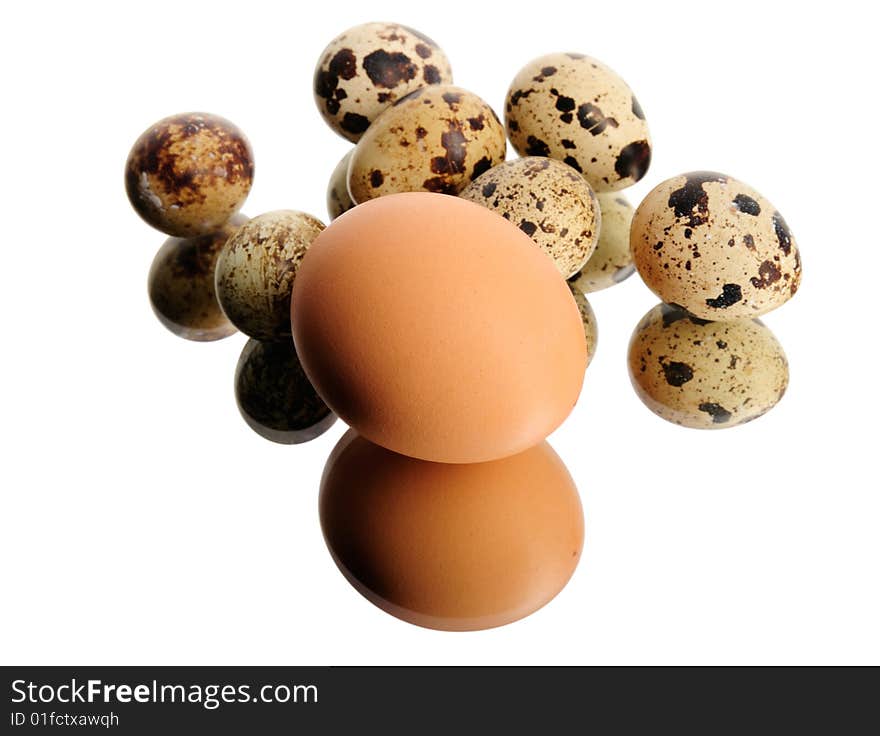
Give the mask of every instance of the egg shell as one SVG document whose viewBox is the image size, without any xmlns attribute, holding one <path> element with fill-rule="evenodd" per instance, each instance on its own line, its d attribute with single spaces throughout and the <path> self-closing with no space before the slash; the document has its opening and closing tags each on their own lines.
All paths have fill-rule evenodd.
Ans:
<svg viewBox="0 0 880 736">
<path fill-rule="evenodd" d="M 261 340 L 275 340 L 291 336 L 290 313 L 291 292 L 296 274 L 307 248 L 324 226 L 317 218 L 302 212 L 291 210 L 279 210 L 257 216 L 244 225 L 227 241 L 218 258 L 215 275 L 215 287 L 220 305 L 231 322 L 244 334 Z"/>
<path fill-rule="evenodd" d="M 563 277 L 569 277 L 582 267 L 595 249 L 600 229 L 601 217 L 595 194 L 582 176 L 565 164 L 543 157 L 527 157 L 501 163 L 481 175 L 461 192 L 461 197 L 482 205 L 504 217 L 521 229 L 548 255 L 552 258 Z"/>
<path fill-rule="evenodd" d="M 220 308 L 215 289 L 215 268 L 218 257 L 227 240 L 248 218 L 238 213 L 219 230 L 211 235 L 167 239 L 154 258 L 148 277 L 148 295 L 154 312 L 162 324 L 177 336 L 196 341 L 214 341 L 234 334 L 237 330 Z"/>
<path fill-rule="evenodd" d="M 206 113 L 187 113 L 169 117 L 159 121 L 142 134 L 131 149 L 125 168 L 125 183 L 128 197 L 135 210 L 148 224 L 167 234 L 178 237 L 188 237 L 210 234 L 220 228 L 241 208 L 252 186 L 254 174 L 253 154 L 249 142 L 239 128 L 224 118 Z"/>
<path fill-rule="evenodd" d="M 587 367 L 594 357 L 598 340 L 598 327 L 596 317 L 591 305 L 583 293 L 570 285 L 570 289 L 578 308 L 581 318 L 587 346 Z"/>
<path fill-rule="evenodd" d="M 788 384 L 788 363 L 783 350 L 771 331 L 758 320 L 710 321 L 700 319 L 677 307 L 661 304 L 649 311 L 637 326 L 630 341 L 628 362 L 631 379 L 638 395 L 650 410 L 666 420 L 686 427 L 708 429 L 729 428 L 752 420 L 764 414 L 782 398 Z"/>
<path fill-rule="evenodd" d="M 245 344 L 235 371 L 235 396 L 240 413 L 250 427 L 262 437 L 281 444 L 297 444 L 307 442 L 321 435 L 334 424 L 336 418 L 316 393 L 303 372 L 291 340 L 264 342 L 252 338 Z"/>
<path fill-rule="evenodd" d="M 326 199 L 328 213 L 331 221 L 337 217 L 355 206 L 349 195 L 347 185 L 347 174 L 350 160 L 353 151 L 349 151 L 339 162 L 332 173 L 328 185 Z"/>
<path fill-rule="evenodd" d="M 359 203 L 388 194 L 415 191 L 457 194 L 474 179 L 505 158 L 506 144 L 503 127 L 492 109 L 478 96 L 461 88 L 442 85 L 422 88 L 401 99 L 379 116 L 355 148 L 349 167 L 348 188 L 353 201 Z"/>
<path fill-rule="evenodd" d="M 532 613 L 550 601 L 568 582 L 582 554 L 584 529 L 583 514 L 577 490 L 564 464 L 545 441 L 515 456 L 491 462 L 460 465 L 426 462 L 390 452 L 349 431 L 340 441 L 327 462 L 321 484 L 319 503 L 322 530 L 332 557 L 348 581 L 371 602 L 397 618 L 425 627 L 451 631 L 479 630 L 508 624 Z"/>
<path fill-rule="evenodd" d="M 533 60 L 516 75 L 508 91 L 505 112 L 506 127 L 513 146 L 521 156 L 540 155 L 563 161 L 582 173 L 596 192 L 617 190 L 630 186 L 641 179 L 649 168 L 651 157 L 651 142 L 644 114 L 631 89 L 613 70 L 595 59 L 577 53 L 554 53 Z"/>
<path fill-rule="evenodd" d="M 801 280 L 801 266 L 798 246 L 782 215 L 756 190 L 726 175 L 712 172 L 694 172 L 672 178 L 656 186 L 637 208 L 631 227 L 631 247 L 636 267 L 647 286 L 665 302 L 679 305 L 701 318 L 727 320 L 762 315 L 780 306 L 796 293 Z"/>
<path fill-rule="evenodd" d="M 332 41 L 321 54 L 314 76 L 314 97 L 321 114 L 332 130 L 355 143 L 381 112 L 397 100 L 421 86 L 452 83 L 452 70 L 444 53 L 434 41 L 413 29 L 395 23 L 367 23 L 349 29 Z"/>
<path fill-rule="evenodd" d="M 635 270 L 630 249 L 630 228 L 634 213 L 632 205 L 621 194 L 612 192 L 597 194 L 601 215 L 601 224 L 597 246 L 587 262 L 580 271 L 569 279 L 569 283 L 586 294 L 607 288 L 623 281 L 633 274 Z"/>
<path fill-rule="evenodd" d="M 521 230 L 480 206 L 456 197 L 424 193 L 405 193 L 372 200 L 342 215 L 317 237 L 300 267 L 293 293 L 292 316 L 294 338 L 303 367 L 319 394 L 339 417 L 373 442 L 410 456 L 428 460 L 464 463 L 495 459 L 520 452 L 543 439 L 563 421 L 576 403 L 583 379 L 587 354 L 582 322 L 569 288 L 554 266 Z"/>
</svg>

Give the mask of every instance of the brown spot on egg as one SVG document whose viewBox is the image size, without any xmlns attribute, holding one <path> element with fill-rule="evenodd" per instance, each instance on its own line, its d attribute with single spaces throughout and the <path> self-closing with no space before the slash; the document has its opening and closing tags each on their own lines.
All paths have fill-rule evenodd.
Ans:
<svg viewBox="0 0 880 736">
<path fill-rule="evenodd" d="M 756 217 L 760 214 L 761 211 L 760 206 L 754 198 L 744 194 L 737 194 L 733 201 L 733 203 L 737 210 L 743 213 Z"/>
<path fill-rule="evenodd" d="M 578 106 L 577 112 L 577 116 L 580 126 L 589 132 L 591 135 L 596 136 L 605 131 L 608 126 L 614 127 L 618 127 L 618 121 L 612 117 L 605 117 L 600 108 L 591 103 L 585 103 Z"/>
<path fill-rule="evenodd" d="M 651 159 L 651 150 L 650 145 L 646 140 L 632 142 L 621 150 L 615 162 L 615 170 L 620 179 L 632 178 L 635 182 L 641 180 L 649 168 Z"/>
<path fill-rule="evenodd" d="M 661 364 L 667 383 L 672 386 L 679 387 L 694 378 L 693 368 L 685 363 L 676 361 L 671 361 L 667 363 L 663 363 L 661 358 Z"/>
<path fill-rule="evenodd" d="M 371 122 L 364 116 L 357 113 L 346 112 L 341 123 L 341 127 L 343 130 L 352 134 L 360 134 L 367 130 Z"/>
<path fill-rule="evenodd" d="M 724 309 L 738 302 L 742 299 L 742 289 L 738 284 L 728 283 L 723 285 L 722 293 L 714 298 L 706 299 L 706 304 L 710 307 L 718 309 Z"/>
<path fill-rule="evenodd" d="M 704 402 L 699 405 L 699 410 L 705 412 L 711 416 L 713 423 L 720 424 L 728 422 L 731 417 L 731 413 L 719 404 L 712 402 Z"/>
<path fill-rule="evenodd" d="M 766 288 L 780 280 L 782 275 L 778 266 L 773 261 L 765 260 L 759 268 L 759 276 L 749 279 L 754 287 L 762 289 Z"/>
<path fill-rule="evenodd" d="M 415 78 L 417 70 L 416 66 L 405 53 L 395 52 L 390 53 L 383 49 L 379 49 L 365 56 L 363 63 L 363 67 L 371 81 L 378 87 L 392 89 L 403 83 Z"/>
</svg>

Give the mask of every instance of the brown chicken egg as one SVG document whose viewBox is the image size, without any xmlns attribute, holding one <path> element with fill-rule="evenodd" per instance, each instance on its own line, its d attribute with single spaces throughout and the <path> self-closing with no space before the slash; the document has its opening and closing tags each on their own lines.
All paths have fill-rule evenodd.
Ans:
<svg viewBox="0 0 880 736">
<path fill-rule="evenodd" d="M 303 372 L 291 340 L 264 342 L 252 338 L 244 346 L 237 365 L 235 376 L 235 396 L 240 413 L 250 427 L 262 437 L 281 444 L 297 444 L 307 442 L 319 436 L 332 426 L 336 418 L 316 393 Z"/>
<path fill-rule="evenodd" d="M 214 275 L 217 258 L 227 240 L 248 218 L 238 213 L 218 231 L 210 235 L 167 239 L 154 258 L 148 277 L 148 293 L 154 312 L 163 325 L 176 335 L 193 341 L 214 341 L 236 333 L 236 328 L 228 319 L 221 309 L 216 296 Z"/>
<path fill-rule="evenodd" d="M 301 263 L 294 286 L 291 313 L 294 338 L 303 367 L 319 394 L 339 417 L 370 440 L 403 454 L 427 460 L 464 463 L 490 460 L 520 452 L 544 438 L 564 420 L 574 406 L 582 384 L 587 357 L 583 325 L 571 292 L 552 263 L 520 229 L 483 207 L 456 197 L 425 193 L 404 193 L 367 201 L 333 222 L 317 237 Z"/>
<path fill-rule="evenodd" d="M 726 320 L 758 316 L 781 306 L 796 293 L 801 281 L 801 264 L 798 246 L 783 217 L 766 198 L 749 186 L 726 175 L 712 172 L 692 172 L 662 182 L 649 193 L 636 210 L 631 229 L 631 248 L 635 264 L 646 285 L 666 303 L 677 304 L 700 318 Z"/>
<path fill-rule="evenodd" d="M 290 307 L 292 286 L 304 254 L 312 241 L 325 226 L 316 218 L 303 212 L 291 210 L 279 210 L 256 216 L 242 227 L 227 241 L 218 258 L 215 275 L 216 293 L 222 309 L 232 323 L 246 335 L 263 340 L 277 340 L 291 336 Z"/>
<path fill-rule="evenodd" d="M 634 332 L 629 345 L 629 371 L 636 392 L 649 409 L 666 420 L 686 427 L 712 429 L 727 428 L 750 421 L 769 411 L 782 397 L 788 384 L 788 364 L 783 349 L 770 330 L 758 320 L 709 321 L 698 318 L 678 307 L 660 304 L 645 315 Z"/>
<path fill-rule="evenodd" d="M 402 98 L 380 115 L 358 143 L 352 156 L 348 176 L 348 189 L 353 201 L 359 203 L 391 193 L 422 191 L 457 194 L 474 179 L 504 159 L 506 150 L 504 129 L 493 110 L 475 94 L 457 87 L 439 85 L 419 89 Z"/>
<path fill-rule="evenodd" d="M 125 168 L 125 184 L 129 199 L 136 212 L 150 225 L 172 236 L 185 237 L 210 234 L 222 227 L 242 206 L 251 188 L 254 174 L 253 154 L 248 140 L 234 124 L 218 116 L 205 113 L 188 113 L 169 117 L 159 121 L 142 134 L 131 149 Z"/>
<path fill-rule="evenodd" d="M 461 192 L 461 197 L 485 206 L 517 225 L 546 253 L 552 258 L 563 277 L 569 277 L 582 267 L 595 249 L 600 229 L 601 217 L 596 197 L 586 180 L 569 166 L 545 157 L 526 157 L 501 163 L 481 175 Z"/>
<path fill-rule="evenodd" d="M 582 554 L 584 529 L 583 514 L 577 490 L 564 464 L 546 442 L 507 458 L 490 462 L 460 465 L 428 462 L 390 452 L 349 431 L 339 442 L 327 462 L 321 484 L 319 507 L 323 534 L 334 561 L 355 589 L 383 610 L 407 622 L 430 628 L 452 631 L 478 630 L 504 625 L 525 617 L 549 602 L 568 582 Z"/>
<path fill-rule="evenodd" d="M 324 119 L 332 129 L 349 140 L 356 142 L 381 112 L 397 100 L 416 89 L 426 85 L 447 84 L 452 83 L 452 73 L 448 59 L 434 41 L 413 29 L 395 23 L 367 23 L 349 29 L 333 40 L 322 53 L 314 75 L 314 90 L 315 100 Z"/>
</svg>

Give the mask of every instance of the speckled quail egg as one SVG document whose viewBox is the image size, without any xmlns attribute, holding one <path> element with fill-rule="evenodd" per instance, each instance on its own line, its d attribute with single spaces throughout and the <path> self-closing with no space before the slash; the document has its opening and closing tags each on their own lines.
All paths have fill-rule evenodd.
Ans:
<svg viewBox="0 0 880 736">
<path fill-rule="evenodd" d="M 601 216 L 601 223 L 598 242 L 592 255 L 580 271 L 569 279 L 569 283 L 584 293 L 590 293 L 607 288 L 628 278 L 635 270 L 630 249 L 630 228 L 634 212 L 632 205 L 617 192 L 597 194 Z"/>
<path fill-rule="evenodd" d="M 637 326 L 630 341 L 628 361 L 631 380 L 640 398 L 652 411 L 670 422 L 693 428 L 725 428 L 751 421 L 771 409 L 782 398 L 788 383 L 788 364 L 782 348 L 771 331 L 758 320 L 707 321 L 694 316 L 679 307 L 661 304 L 648 312 Z"/>
<path fill-rule="evenodd" d="M 460 88 L 444 85 L 420 88 L 400 100 L 380 115 L 357 145 L 351 159 L 348 176 L 348 188 L 353 202 L 359 203 L 388 194 L 412 191 L 426 191 L 457 195 L 466 185 L 496 164 L 504 160 L 506 145 L 503 127 L 492 109 L 479 96 Z"/>
<path fill-rule="evenodd" d="M 220 252 L 227 240 L 248 218 L 238 213 L 218 231 L 210 235 L 187 238 L 169 238 L 158 251 L 153 261 L 148 278 L 148 293 L 154 312 L 163 325 L 176 335 L 194 341 L 214 341 L 236 333 L 236 328 L 221 310 L 215 292 L 215 265 Z"/>
<path fill-rule="evenodd" d="M 347 183 L 347 176 L 349 164 L 353 151 L 349 151 L 338 163 L 332 174 L 328 184 L 326 199 L 328 212 L 331 221 L 337 217 L 355 206 L 348 192 Z"/>
<path fill-rule="evenodd" d="M 316 393 L 303 372 L 291 340 L 264 342 L 252 338 L 244 346 L 235 372 L 235 394 L 238 407 L 244 419 L 255 432 L 272 441 L 284 444 L 299 444 L 321 436 L 337 419 Z"/>
<path fill-rule="evenodd" d="M 448 84 L 452 82 L 452 71 L 444 52 L 429 38 L 411 28 L 391 23 L 367 23 L 350 29 L 333 40 L 322 53 L 314 75 L 314 90 L 315 100 L 322 115 L 331 128 L 347 139 L 356 142 L 384 109 L 413 90 L 426 85 Z"/>
<path fill-rule="evenodd" d="M 135 210 L 148 224 L 169 235 L 183 237 L 210 234 L 222 227 L 242 206 L 251 188 L 254 174 L 253 154 L 249 143 L 242 132 L 232 123 L 218 116 L 202 113 L 189 113 L 169 117 L 159 121 L 142 134 L 135 143 L 126 162 L 125 181 L 128 197 Z"/>
<path fill-rule="evenodd" d="M 232 323 L 248 336 L 264 340 L 274 340 L 291 336 L 290 305 L 293 282 L 300 263 L 311 242 L 323 230 L 324 225 L 311 215 L 293 210 L 279 210 L 257 216 L 244 225 L 227 241 L 218 258 L 215 276 L 217 297 L 224 312 Z"/>
<path fill-rule="evenodd" d="M 569 284 L 569 286 L 579 310 L 584 329 L 587 346 L 587 365 L 588 367 L 595 354 L 598 338 L 598 327 L 595 314 L 589 302 L 583 293 L 578 289 Z"/>
<path fill-rule="evenodd" d="M 546 156 L 563 161 L 582 173 L 596 192 L 619 190 L 640 181 L 648 169 L 651 157 L 651 142 L 643 111 L 629 87 L 614 71 L 595 59 L 577 53 L 554 53 L 533 60 L 516 75 L 508 91 L 505 113 L 507 130 L 512 144 L 519 154 Z"/>
<path fill-rule="evenodd" d="M 599 205 L 591 188 L 582 176 L 565 164 L 543 157 L 527 157 L 501 163 L 478 177 L 461 192 L 461 197 L 485 206 L 517 225 L 546 253 L 552 258 L 563 277 L 569 277 L 582 267 L 595 249 L 600 227 Z"/>
<path fill-rule="evenodd" d="M 678 176 L 661 183 L 648 194 L 636 210 L 631 229 L 631 248 L 636 266 L 645 283 L 665 302 L 680 305 L 696 316 L 706 319 L 732 319 L 758 316 L 779 307 L 797 292 L 802 275 L 798 246 L 781 214 L 754 189 L 726 175 L 709 172 L 695 172 Z"/>
</svg>

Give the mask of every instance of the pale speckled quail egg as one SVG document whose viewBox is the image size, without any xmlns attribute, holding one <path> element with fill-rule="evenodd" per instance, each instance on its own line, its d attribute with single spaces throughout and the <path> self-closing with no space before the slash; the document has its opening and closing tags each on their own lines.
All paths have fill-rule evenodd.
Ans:
<svg viewBox="0 0 880 736">
<path fill-rule="evenodd" d="M 607 288 L 623 281 L 635 272 L 630 249 L 630 228 L 634 212 L 632 205 L 617 192 L 597 194 L 601 215 L 601 226 L 595 251 L 581 270 L 569 279 L 569 283 L 584 293 L 590 293 Z"/>
<path fill-rule="evenodd" d="M 321 54 L 314 76 L 314 90 L 315 100 L 322 115 L 331 128 L 347 139 L 356 142 L 384 109 L 413 90 L 426 85 L 448 84 L 452 82 L 452 72 L 448 59 L 434 41 L 413 29 L 393 23 L 367 23 L 352 28 L 335 38 Z"/>
<path fill-rule="evenodd" d="M 318 437 L 333 425 L 336 418 L 316 393 L 304 373 L 291 340 L 264 342 L 252 338 L 244 346 L 235 372 L 235 396 L 240 413 L 251 428 L 265 438 L 283 444 L 299 444 Z"/>
<path fill-rule="evenodd" d="M 598 340 L 598 327 L 595 314 L 589 302 L 583 293 L 578 289 L 569 284 L 569 287 L 577 304 L 583 325 L 587 346 L 587 368 L 594 357 Z"/>
<path fill-rule="evenodd" d="M 353 201 L 359 203 L 388 194 L 413 191 L 425 191 L 457 195 L 466 185 L 496 164 L 504 160 L 506 145 L 503 127 L 492 109 L 479 96 L 460 88 L 444 85 L 420 88 L 400 100 L 380 115 L 357 145 L 351 159 L 348 176 L 348 189 Z"/>
<path fill-rule="evenodd" d="M 485 206 L 504 217 L 520 228 L 546 253 L 553 259 L 559 271 L 566 278 L 577 272 L 586 262 L 595 249 L 600 227 L 599 205 L 591 188 L 584 178 L 565 164 L 543 157 L 527 157 L 501 163 L 481 175 L 461 192 L 461 197 Z"/>
<path fill-rule="evenodd" d="M 248 140 L 234 124 L 218 116 L 202 113 L 189 113 L 168 117 L 154 124 L 139 137 L 132 148 L 125 166 L 125 183 L 129 200 L 136 211 L 148 224 L 172 236 L 185 237 L 211 234 L 227 222 L 242 206 L 251 188 L 254 174 L 253 154 Z"/>
<path fill-rule="evenodd" d="M 353 151 L 349 151 L 338 163 L 332 174 L 328 184 L 326 199 L 328 213 L 331 221 L 337 217 L 355 206 L 348 192 L 347 183 L 347 175 L 349 164 Z"/>
<path fill-rule="evenodd" d="M 291 336 L 290 305 L 293 282 L 300 263 L 312 240 L 324 229 L 324 225 L 311 215 L 293 210 L 279 210 L 257 216 L 244 225 L 227 241 L 217 261 L 215 278 L 217 297 L 224 312 L 232 323 L 244 334 L 261 340 L 274 340 Z"/>
<path fill-rule="evenodd" d="M 632 185 L 645 175 L 651 160 L 651 142 L 643 111 L 629 87 L 614 71 L 595 59 L 577 53 L 554 53 L 533 60 L 516 75 L 508 91 L 505 113 L 508 134 L 512 144 L 520 155 L 542 155 L 563 161 L 582 173 L 596 192 L 618 190 Z"/>
<path fill-rule="evenodd" d="M 758 320 L 707 321 L 694 316 L 679 307 L 660 304 L 648 312 L 635 329 L 630 342 L 628 361 L 630 375 L 638 396 L 654 413 L 671 422 L 691 428 L 727 428 L 750 421 L 764 414 L 782 398 L 788 383 L 788 364 L 782 348 L 771 331 Z"/>
<path fill-rule="evenodd" d="M 216 297 L 214 276 L 217 259 L 227 240 L 248 218 L 238 213 L 218 231 L 210 235 L 187 238 L 169 238 L 158 251 L 151 266 L 148 279 L 148 293 L 154 312 L 163 325 L 176 335 L 194 341 L 214 341 L 236 333 L 236 329 L 222 311 Z"/>
<path fill-rule="evenodd" d="M 801 263 L 797 244 L 781 214 L 757 191 L 729 176 L 710 172 L 694 172 L 675 177 L 660 184 L 649 193 L 636 210 L 631 229 L 631 247 L 636 267 L 648 287 L 665 302 L 680 305 L 696 316 L 706 319 L 733 319 L 758 316 L 781 306 L 798 290 L 801 277 Z"/>
</svg>

